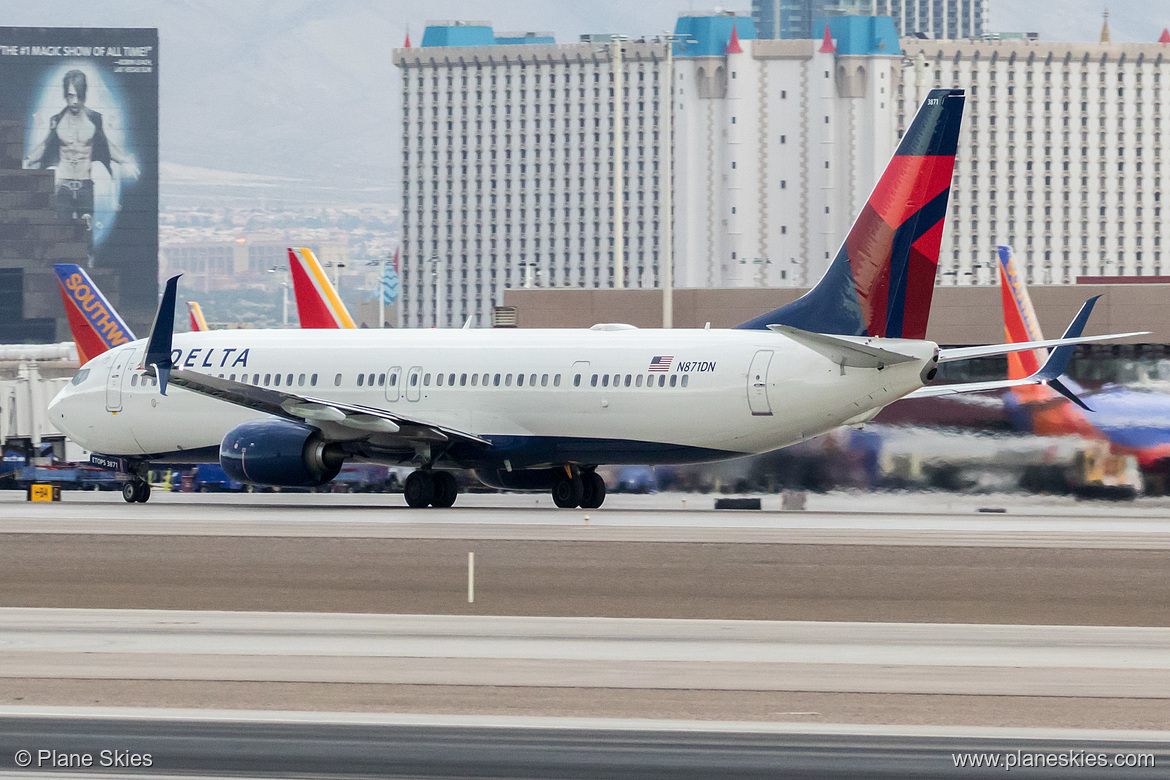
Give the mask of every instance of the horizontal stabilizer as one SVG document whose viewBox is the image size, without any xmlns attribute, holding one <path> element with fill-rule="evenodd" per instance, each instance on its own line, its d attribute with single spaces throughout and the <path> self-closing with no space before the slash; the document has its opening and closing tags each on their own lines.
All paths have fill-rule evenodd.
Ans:
<svg viewBox="0 0 1170 780">
<path fill-rule="evenodd" d="M 905 397 L 916 398 L 1005 389 L 1029 385 L 1045 384 L 1087 411 L 1093 411 L 1060 380 L 1068 365 L 1074 345 L 1147 334 L 1149 332 L 1138 332 L 1087 337 L 1081 335 L 1098 296 L 1086 301 L 1060 339 L 1055 339 L 989 346 L 940 350 L 939 363 L 1031 350 L 1041 347 L 1055 346 L 1045 363 L 1034 373 L 1026 378 L 930 386 L 921 388 Z"/>
<path fill-rule="evenodd" d="M 1043 347 L 1059 347 L 1146 335 L 1149 331 L 1071 338 L 1049 339 L 1038 341 L 983 346 L 940 349 L 939 356 L 939 363 L 1002 355 L 1017 352 L 1034 350 Z"/>
<path fill-rule="evenodd" d="M 839 366 L 859 368 L 882 369 L 887 366 L 917 360 L 915 357 L 834 336 L 806 331 L 785 325 L 771 324 L 768 329 L 781 334 L 820 354 Z"/>
</svg>

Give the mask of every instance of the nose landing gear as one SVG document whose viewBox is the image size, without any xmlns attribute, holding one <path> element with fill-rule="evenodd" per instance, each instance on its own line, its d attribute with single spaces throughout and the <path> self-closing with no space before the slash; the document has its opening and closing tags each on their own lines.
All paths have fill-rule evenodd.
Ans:
<svg viewBox="0 0 1170 780">
<path fill-rule="evenodd" d="M 151 492 L 151 488 L 149 483 L 137 477 L 135 477 L 123 484 L 122 491 L 123 498 L 128 503 L 145 503 L 149 500 Z"/>
</svg>

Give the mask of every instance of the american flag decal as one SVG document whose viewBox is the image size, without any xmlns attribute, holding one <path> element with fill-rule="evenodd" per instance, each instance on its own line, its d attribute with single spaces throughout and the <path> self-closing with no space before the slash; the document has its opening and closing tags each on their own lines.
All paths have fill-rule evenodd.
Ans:
<svg viewBox="0 0 1170 780">
<path fill-rule="evenodd" d="M 649 368 L 650 371 L 669 371 L 673 360 L 673 356 L 655 356 L 650 363 Z"/>
</svg>

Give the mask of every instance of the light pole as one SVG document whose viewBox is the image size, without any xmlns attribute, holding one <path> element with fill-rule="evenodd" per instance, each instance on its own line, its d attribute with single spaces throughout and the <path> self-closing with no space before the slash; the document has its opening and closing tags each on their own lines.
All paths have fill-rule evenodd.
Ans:
<svg viewBox="0 0 1170 780">
<path fill-rule="evenodd" d="M 666 33 L 662 36 L 666 43 L 666 72 L 668 84 L 666 91 L 667 109 L 664 116 L 665 125 L 663 145 L 664 151 L 664 178 L 666 183 L 664 190 L 664 242 L 663 309 L 663 328 L 668 329 L 673 328 L 673 113 L 675 80 L 674 75 L 673 47 L 676 42 L 682 47 L 697 42 L 692 38 Z"/>
<path fill-rule="evenodd" d="M 288 294 L 289 282 L 287 276 L 281 273 L 280 282 L 282 289 L 282 321 L 284 326 L 287 327 L 289 323 L 289 301 Z M 284 270 L 277 267 L 272 267 L 268 269 L 269 274 Z"/>
<path fill-rule="evenodd" d="M 430 260 L 432 267 L 432 275 L 435 281 L 435 302 L 434 306 L 435 316 L 435 328 L 443 327 L 443 321 L 444 321 L 442 304 L 443 294 L 442 275 L 440 267 L 440 258 L 437 254 L 433 254 Z"/>
<path fill-rule="evenodd" d="M 615 92 L 613 113 L 615 130 L 615 212 L 615 288 L 624 289 L 625 260 L 624 241 L 624 79 L 623 48 L 624 36 L 616 35 L 611 39 L 611 67 L 614 77 L 614 86 Z"/>
</svg>

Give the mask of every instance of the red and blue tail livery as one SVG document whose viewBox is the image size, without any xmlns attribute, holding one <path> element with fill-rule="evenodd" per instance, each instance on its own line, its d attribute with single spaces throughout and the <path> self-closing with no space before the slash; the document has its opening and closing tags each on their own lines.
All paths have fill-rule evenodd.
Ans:
<svg viewBox="0 0 1170 780">
<path fill-rule="evenodd" d="M 69 324 L 82 365 L 111 348 L 134 341 L 136 336 L 90 278 L 84 269 L 74 264 L 58 264 L 54 266 Z"/>
<path fill-rule="evenodd" d="M 812 290 L 796 301 L 738 326 L 749 329 L 762 329 L 774 324 L 824 334 L 919 339 L 925 338 L 965 98 L 962 89 L 934 89 L 928 95 L 826 273 Z"/>
</svg>

